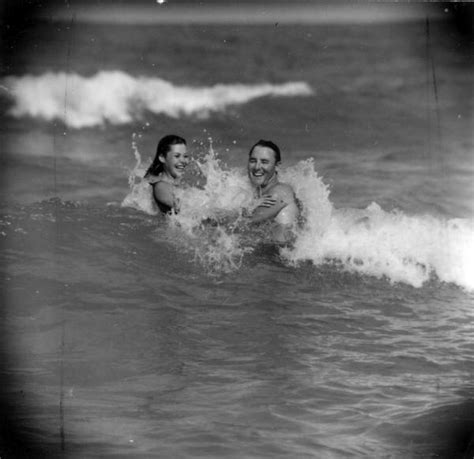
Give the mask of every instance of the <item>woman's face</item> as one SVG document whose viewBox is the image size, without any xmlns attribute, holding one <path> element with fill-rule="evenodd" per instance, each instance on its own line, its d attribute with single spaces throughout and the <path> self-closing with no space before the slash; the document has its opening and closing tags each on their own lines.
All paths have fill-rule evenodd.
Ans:
<svg viewBox="0 0 474 459">
<path fill-rule="evenodd" d="M 186 144 L 174 144 L 176 145 L 171 145 L 170 149 L 167 153 L 166 156 L 160 155 L 159 159 L 163 163 L 165 172 L 175 179 L 180 177 L 183 175 L 185 167 L 189 164 L 189 156 L 187 152 Z"/>
<path fill-rule="evenodd" d="M 251 182 L 255 187 L 265 187 L 274 175 L 277 167 L 275 152 L 270 148 L 258 145 L 253 148 L 248 160 L 248 175 Z"/>
</svg>

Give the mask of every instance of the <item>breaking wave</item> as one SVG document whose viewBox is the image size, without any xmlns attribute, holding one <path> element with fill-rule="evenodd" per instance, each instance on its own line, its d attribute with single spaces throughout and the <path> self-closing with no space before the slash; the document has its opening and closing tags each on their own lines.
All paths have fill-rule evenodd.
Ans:
<svg viewBox="0 0 474 459">
<path fill-rule="evenodd" d="M 72 128 L 94 127 L 105 123 L 118 124 L 125 124 L 141 118 L 146 111 L 175 118 L 182 116 L 208 117 L 212 112 L 224 112 L 229 106 L 244 104 L 259 97 L 272 96 L 289 97 L 311 95 L 313 90 L 305 82 L 290 82 L 282 84 L 272 84 L 268 83 L 252 85 L 238 84 L 218 84 L 208 87 L 177 86 L 170 82 L 159 78 L 135 77 L 121 71 L 102 71 L 91 77 L 85 77 L 71 73 L 47 73 L 39 76 L 27 75 L 19 77 L 8 76 L 2 80 L 3 89 L 13 100 L 13 106 L 8 112 L 11 116 L 18 117 L 28 116 L 48 120 L 59 119 Z"/>
<path fill-rule="evenodd" d="M 452 283 L 469 290 L 474 290 L 474 221 L 470 219 L 444 219 L 428 215 L 408 215 L 398 210 L 387 212 L 374 202 L 365 209 L 335 209 L 329 197 L 329 189 L 317 173 L 313 159 L 307 159 L 280 171 L 282 181 L 291 184 L 302 205 L 305 224 L 297 232 L 294 244 L 280 249 L 280 256 L 286 264 L 296 267 L 308 261 L 315 266 L 335 266 L 342 271 L 386 279 L 393 283 L 401 282 L 416 287 L 421 287 L 433 278 L 443 282 Z M 169 224 L 175 231 L 171 240 L 179 240 L 179 246 L 194 252 L 194 257 L 206 268 L 215 271 L 226 272 L 241 268 L 242 257 L 254 250 L 256 241 L 265 242 L 265 237 L 254 232 L 250 235 L 234 233 L 232 226 L 220 225 L 211 228 L 201 225 L 205 218 L 216 218 L 225 213 L 239 215 L 239 210 L 247 205 L 252 193 L 246 175 L 242 169 L 224 167 L 212 149 L 199 164 L 199 168 L 207 180 L 203 187 L 190 186 L 183 190 L 181 212 L 170 219 Z M 149 184 L 142 180 L 144 169 L 140 162 L 139 152 L 135 151 L 137 166 L 130 174 L 130 191 L 122 203 L 123 207 L 131 207 L 150 214 L 156 213 Z"/>
</svg>

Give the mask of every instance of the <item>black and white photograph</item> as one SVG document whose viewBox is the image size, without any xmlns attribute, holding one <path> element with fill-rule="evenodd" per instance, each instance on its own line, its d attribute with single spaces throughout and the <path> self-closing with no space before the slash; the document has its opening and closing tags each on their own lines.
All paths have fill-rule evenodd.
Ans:
<svg viewBox="0 0 474 459">
<path fill-rule="evenodd" d="M 0 6 L 0 288 L 0 459 L 126 459 L 325 459 L 368 458 L 407 459 L 474 459 L 474 60 L 473 3 L 462 2 L 259 0 L 5 0 Z"/>
</svg>

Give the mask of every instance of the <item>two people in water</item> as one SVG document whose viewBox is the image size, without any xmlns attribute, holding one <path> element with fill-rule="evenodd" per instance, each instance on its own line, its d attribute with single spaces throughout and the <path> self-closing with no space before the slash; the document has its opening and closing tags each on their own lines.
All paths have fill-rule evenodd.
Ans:
<svg viewBox="0 0 474 459">
<path fill-rule="evenodd" d="M 276 239 L 286 239 L 284 233 L 297 222 L 299 211 L 294 191 L 290 185 L 279 181 L 278 176 L 278 170 L 281 163 L 281 153 L 279 147 L 274 143 L 268 140 L 259 140 L 249 151 L 247 170 L 249 179 L 254 191 L 255 205 L 252 211 L 246 214 L 246 219 L 251 223 L 259 223 L 272 220 L 278 224 L 279 231 L 274 235 Z M 152 186 L 154 200 L 162 213 L 179 212 L 179 202 L 176 197 L 176 189 L 179 185 L 185 169 L 189 162 L 189 156 L 185 139 L 175 135 L 167 135 L 159 141 L 155 157 L 144 177 Z"/>
</svg>

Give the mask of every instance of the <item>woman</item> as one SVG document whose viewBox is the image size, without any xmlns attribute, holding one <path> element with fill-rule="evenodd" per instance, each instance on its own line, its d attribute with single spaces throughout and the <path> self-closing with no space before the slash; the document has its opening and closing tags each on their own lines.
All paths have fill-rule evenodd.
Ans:
<svg viewBox="0 0 474 459">
<path fill-rule="evenodd" d="M 153 196 L 156 203 L 161 212 L 165 214 L 175 213 L 179 211 L 179 203 L 176 197 L 175 189 L 179 184 L 180 180 L 189 161 L 186 142 L 184 138 L 174 135 L 167 135 L 159 141 L 155 157 L 151 165 L 146 172 L 145 177 L 153 188 Z"/>
</svg>

